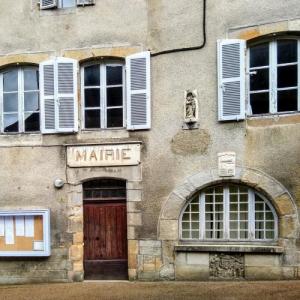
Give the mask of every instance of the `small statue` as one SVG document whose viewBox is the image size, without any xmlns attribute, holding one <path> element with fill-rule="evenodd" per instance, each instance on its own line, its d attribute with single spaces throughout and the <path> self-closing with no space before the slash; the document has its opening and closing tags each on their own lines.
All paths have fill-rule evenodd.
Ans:
<svg viewBox="0 0 300 300">
<path fill-rule="evenodd" d="M 192 90 L 186 90 L 185 93 L 184 113 L 184 122 L 187 123 L 193 123 L 197 122 L 198 118 L 198 109 L 197 92 L 196 90 L 190 91 Z"/>
</svg>

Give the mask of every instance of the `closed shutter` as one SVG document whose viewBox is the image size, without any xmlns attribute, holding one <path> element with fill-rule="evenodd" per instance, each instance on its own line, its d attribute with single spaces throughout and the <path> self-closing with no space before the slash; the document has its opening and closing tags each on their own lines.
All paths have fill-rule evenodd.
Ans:
<svg viewBox="0 0 300 300">
<path fill-rule="evenodd" d="M 77 114 L 77 63 L 75 60 L 66 58 L 57 58 L 57 88 L 58 110 L 58 132 L 69 132 L 78 131 Z"/>
<path fill-rule="evenodd" d="M 40 9 L 48 9 L 52 8 L 57 7 L 57 0 L 40 0 Z"/>
<path fill-rule="evenodd" d="M 78 6 L 93 5 L 95 4 L 95 0 L 77 0 L 77 4 Z"/>
<path fill-rule="evenodd" d="M 132 130 L 149 129 L 151 125 L 151 101 L 150 74 L 150 53 L 148 50 L 147 52 L 143 52 L 132 55 L 126 58 L 126 75 L 127 97 L 127 129 Z"/>
<path fill-rule="evenodd" d="M 40 91 L 41 113 L 41 133 L 52 133 L 56 131 L 55 120 L 55 111 L 56 107 L 55 94 L 55 84 L 54 77 L 55 61 L 52 60 L 41 63 L 39 67 L 40 83 Z"/>
<path fill-rule="evenodd" d="M 245 58 L 246 44 L 244 40 L 235 40 L 227 39 L 227 40 L 218 40 L 218 113 L 219 111 L 218 117 L 219 121 L 236 120 L 240 120 L 245 119 L 245 76 L 246 72 L 245 67 Z"/>
<path fill-rule="evenodd" d="M 47 61 L 40 64 L 40 81 L 41 115 L 42 133 L 69 132 L 74 132 L 78 131 L 77 109 L 77 63 L 75 60 L 66 58 L 57 58 L 50 61 Z"/>
</svg>

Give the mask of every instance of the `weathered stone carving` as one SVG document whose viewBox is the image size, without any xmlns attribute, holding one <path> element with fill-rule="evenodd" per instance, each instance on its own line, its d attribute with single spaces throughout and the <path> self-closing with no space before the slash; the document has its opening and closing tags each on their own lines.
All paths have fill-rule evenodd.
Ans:
<svg viewBox="0 0 300 300">
<path fill-rule="evenodd" d="M 198 105 L 197 94 L 197 90 L 186 90 L 185 93 L 184 112 L 184 122 L 187 123 L 194 123 L 198 121 Z"/>
<path fill-rule="evenodd" d="M 218 153 L 218 172 L 220 177 L 226 177 L 235 176 L 236 162 L 236 153 L 234 152 L 224 152 L 222 153 Z"/>
<path fill-rule="evenodd" d="M 211 278 L 228 279 L 235 279 L 244 278 L 244 255 L 242 254 L 229 254 L 222 253 L 218 254 L 210 254 L 209 263 L 209 268 L 210 276 Z"/>
</svg>

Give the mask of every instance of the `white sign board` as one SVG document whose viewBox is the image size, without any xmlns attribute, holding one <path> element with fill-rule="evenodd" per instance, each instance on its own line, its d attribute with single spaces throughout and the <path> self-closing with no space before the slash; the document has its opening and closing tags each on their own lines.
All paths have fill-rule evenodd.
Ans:
<svg viewBox="0 0 300 300">
<path fill-rule="evenodd" d="M 112 145 L 106 145 L 84 146 L 72 146 L 68 147 L 67 152 L 67 162 L 69 167 L 85 167 L 108 166 L 121 166 L 138 165 L 140 162 L 140 144 L 117 144 Z"/>
<path fill-rule="evenodd" d="M 236 162 L 236 156 L 235 152 L 224 152 L 218 154 L 218 172 L 220 177 L 228 177 L 235 176 Z"/>
</svg>

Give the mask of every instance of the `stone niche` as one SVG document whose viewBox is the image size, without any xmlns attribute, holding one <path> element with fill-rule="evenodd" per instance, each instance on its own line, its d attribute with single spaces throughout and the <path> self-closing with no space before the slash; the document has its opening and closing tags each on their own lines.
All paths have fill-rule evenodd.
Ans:
<svg viewBox="0 0 300 300">
<path fill-rule="evenodd" d="M 235 254 L 219 253 L 211 253 L 209 256 L 209 273 L 210 279 L 240 279 L 244 278 L 245 272 L 244 255 L 239 253 Z"/>
</svg>

